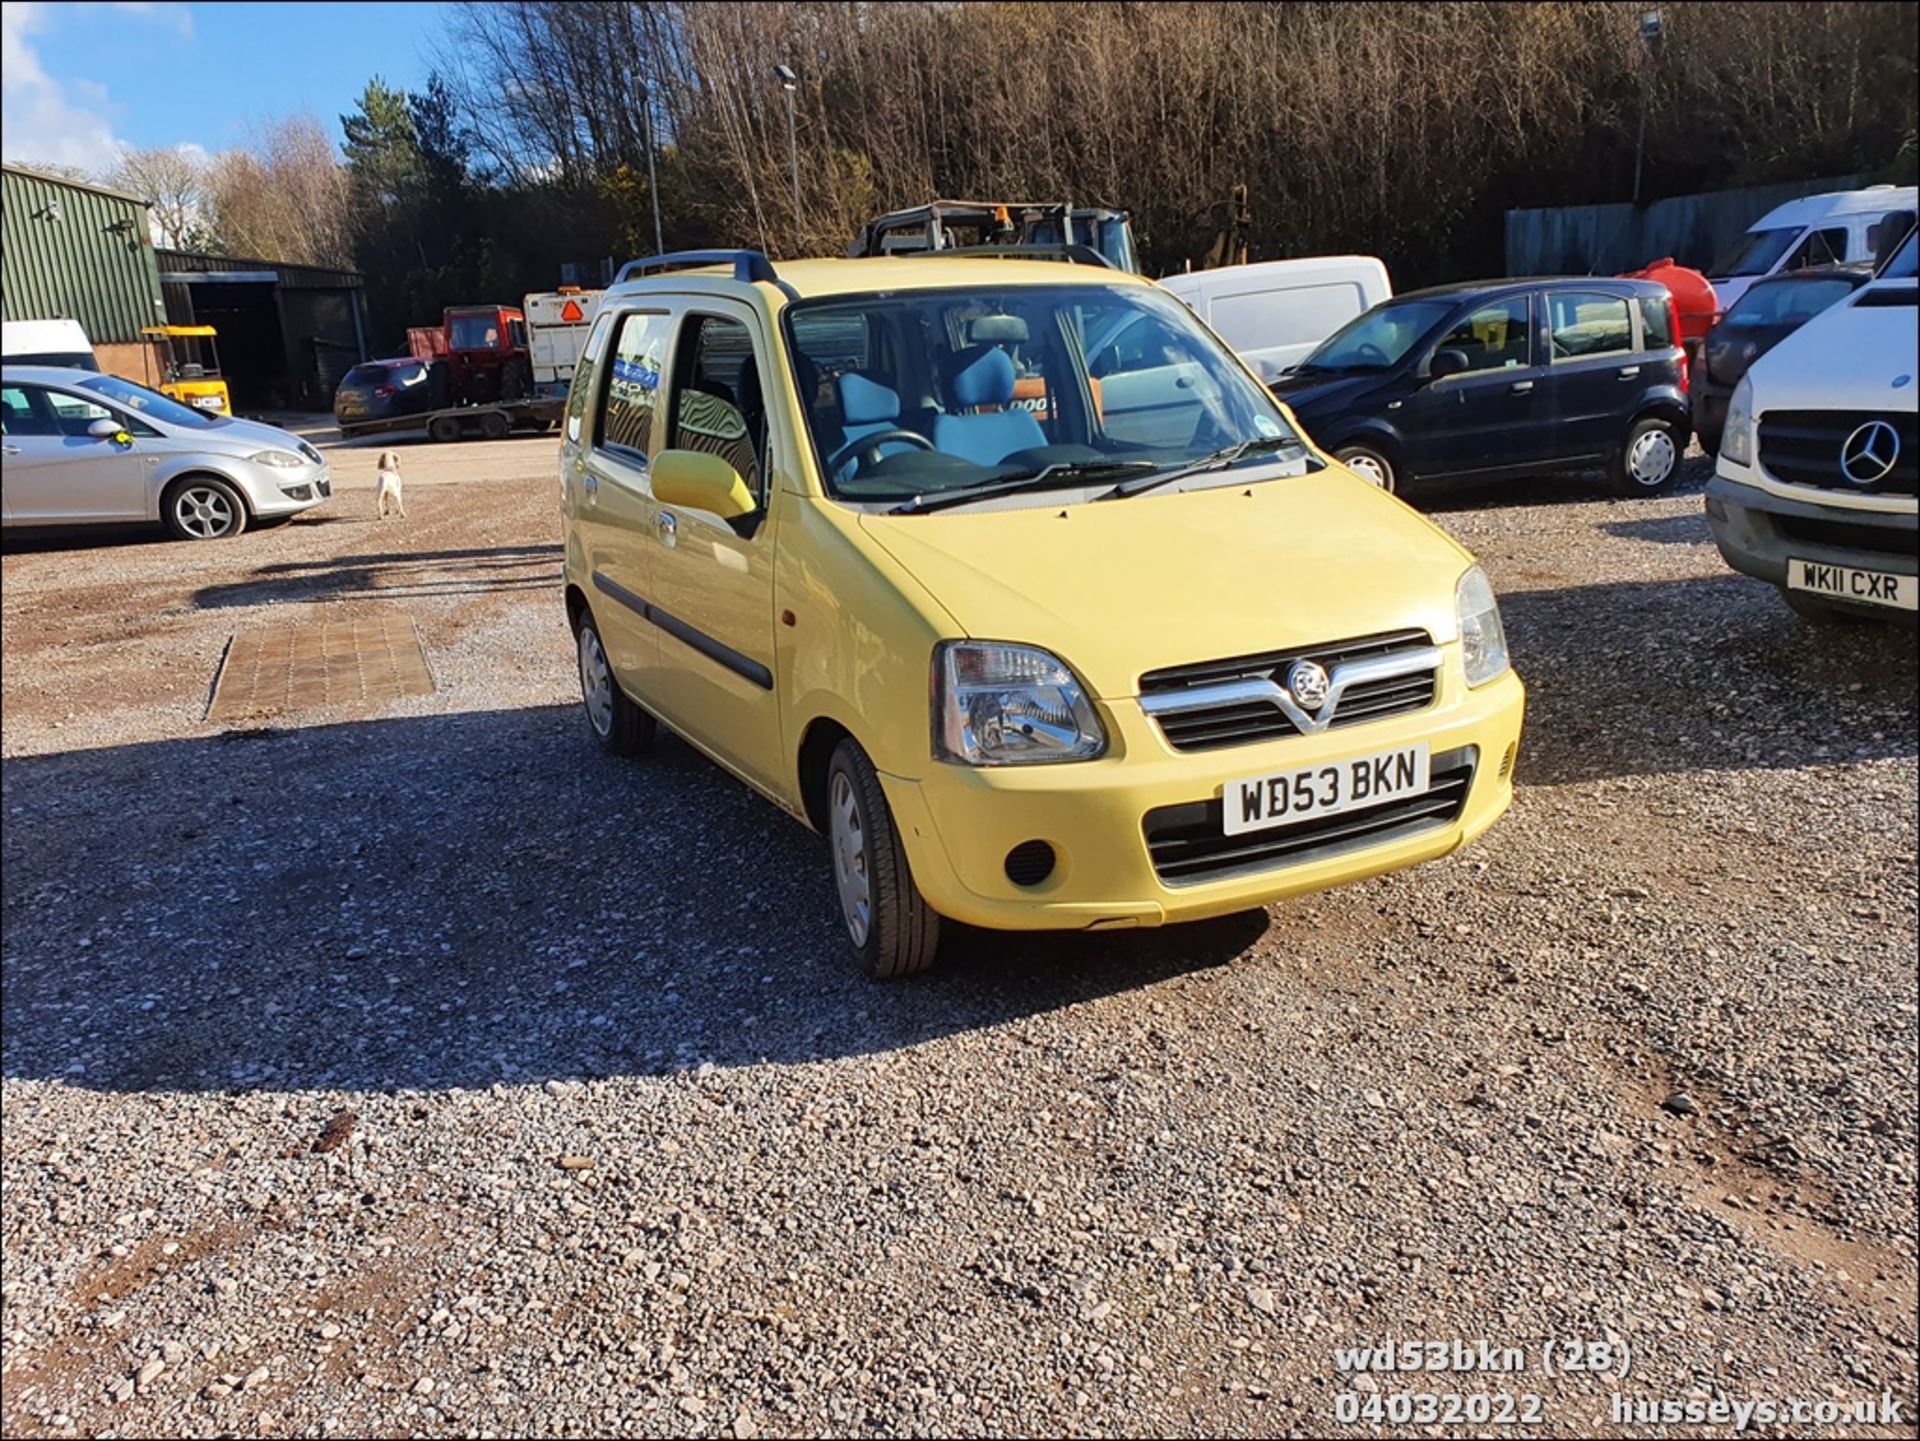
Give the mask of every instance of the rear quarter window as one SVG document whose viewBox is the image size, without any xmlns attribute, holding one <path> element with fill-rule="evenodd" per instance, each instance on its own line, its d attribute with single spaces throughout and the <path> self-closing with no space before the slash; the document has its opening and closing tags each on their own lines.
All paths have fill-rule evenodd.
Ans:
<svg viewBox="0 0 1920 1441">
<path fill-rule="evenodd" d="M 1670 348 L 1676 343 L 1671 326 L 1671 315 L 1668 297 L 1643 296 L 1638 300 L 1641 316 L 1645 348 L 1649 350 L 1662 350 Z"/>
</svg>

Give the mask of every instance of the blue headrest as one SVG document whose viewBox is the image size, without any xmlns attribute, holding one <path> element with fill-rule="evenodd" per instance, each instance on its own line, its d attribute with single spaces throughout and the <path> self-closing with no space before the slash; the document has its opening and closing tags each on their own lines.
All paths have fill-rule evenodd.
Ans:
<svg viewBox="0 0 1920 1441">
<path fill-rule="evenodd" d="M 949 390 L 952 403 L 959 407 L 975 407 L 985 405 L 1005 405 L 1013 398 L 1015 384 L 1015 367 L 1005 351 L 991 346 L 974 346 L 954 353 L 949 363 Z"/>
<path fill-rule="evenodd" d="M 845 372 L 838 381 L 843 423 L 861 424 L 896 420 L 900 412 L 900 400 L 898 394 L 883 384 L 856 372 Z"/>
</svg>

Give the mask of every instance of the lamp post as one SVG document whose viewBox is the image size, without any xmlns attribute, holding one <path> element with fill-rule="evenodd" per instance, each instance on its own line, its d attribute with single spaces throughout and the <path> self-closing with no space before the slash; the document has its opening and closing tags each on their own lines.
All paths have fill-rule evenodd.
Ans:
<svg viewBox="0 0 1920 1441">
<path fill-rule="evenodd" d="M 656 241 L 656 254 L 665 254 L 662 231 L 655 160 L 655 145 L 652 89 L 649 83 L 645 88 L 645 119 L 649 190 Z"/>
<path fill-rule="evenodd" d="M 1663 19 L 1660 10 L 1650 9 L 1642 13 L 1639 23 L 1639 35 L 1647 50 L 1647 64 L 1642 76 L 1635 156 L 1632 201 L 1637 207 L 1640 202 L 1643 152 L 1652 63 L 1658 53 L 1663 34 Z"/>
<path fill-rule="evenodd" d="M 786 96 L 789 126 L 789 142 L 794 214 L 797 239 L 801 226 L 801 201 L 797 154 L 796 102 L 797 78 L 794 71 L 786 65 L 775 65 L 774 72 Z"/>
</svg>

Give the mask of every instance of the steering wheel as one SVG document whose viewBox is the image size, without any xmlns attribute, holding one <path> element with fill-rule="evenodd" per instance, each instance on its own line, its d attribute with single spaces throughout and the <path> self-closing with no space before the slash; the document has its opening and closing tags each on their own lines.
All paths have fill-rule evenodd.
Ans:
<svg viewBox="0 0 1920 1441">
<path fill-rule="evenodd" d="M 836 473 L 849 456 L 858 455 L 862 467 L 877 464 L 880 459 L 879 447 L 891 443 L 905 443 L 924 451 L 933 452 L 936 448 L 928 438 L 916 432 L 894 428 L 859 437 L 845 443 L 828 458 L 826 469 L 830 474 Z"/>
<path fill-rule="evenodd" d="M 1379 364 L 1384 367 L 1391 363 L 1383 349 L 1371 342 L 1363 342 L 1355 348 L 1355 357 L 1363 357 L 1370 352 L 1377 358 Z"/>
</svg>

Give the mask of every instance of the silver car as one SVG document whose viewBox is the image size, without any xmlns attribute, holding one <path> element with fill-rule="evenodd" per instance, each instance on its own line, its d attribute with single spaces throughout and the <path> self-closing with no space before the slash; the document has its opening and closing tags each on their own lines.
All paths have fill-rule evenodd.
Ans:
<svg viewBox="0 0 1920 1441">
<path fill-rule="evenodd" d="M 237 536 L 253 521 L 282 518 L 317 505 L 331 496 L 331 480 L 326 462 L 312 446 L 287 432 L 263 424 L 202 412 L 118 376 L 57 367 L 6 365 L 0 375 L 4 462 L 0 467 L 0 499 L 5 527 L 159 521 L 178 539 L 213 540 Z"/>
</svg>

